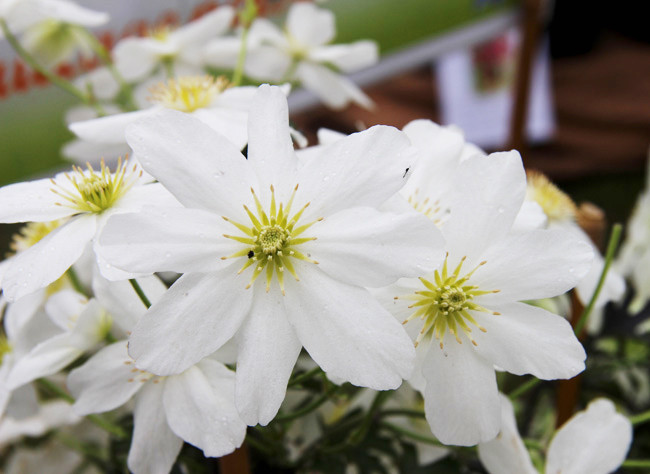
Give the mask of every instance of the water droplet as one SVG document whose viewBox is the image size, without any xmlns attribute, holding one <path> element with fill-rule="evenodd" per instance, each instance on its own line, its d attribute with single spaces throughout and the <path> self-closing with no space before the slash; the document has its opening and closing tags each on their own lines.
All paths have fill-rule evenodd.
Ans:
<svg viewBox="0 0 650 474">
<path fill-rule="evenodd" d="M 502 207 L 500 207 L 497 209 L 500 214 L 504 213 L 505 211 L 506 210 Z"/>
</svg>

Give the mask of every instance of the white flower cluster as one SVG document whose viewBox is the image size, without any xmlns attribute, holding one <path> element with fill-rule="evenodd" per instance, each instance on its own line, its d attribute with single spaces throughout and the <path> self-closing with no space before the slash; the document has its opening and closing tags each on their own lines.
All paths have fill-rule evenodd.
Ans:
<svg viewBox="0 0 650 474">
<path fill-rule="evenodd" d="M 0 443 L 30 432 L 20 422 L 37 416 L 39 430 L 78 422 L 80 416 L 117 410 L 133 414 L 134 426 L 127 466 L 134 472 L 169 472 L 185 441 L 213 457 L 230 453 L 243 443 L 247 426 L 266 425 L 276 417 L 287 395 L 287 385 L 303 349 L 331 381 L 379 390 L 398 389 L 405 379 L 422 395 L 428 428 L 444 445 L 481 445 L 481 457 L 491 472 L 505 472 L 486 455 L 514 423 L 504 419 L 495 370 L 547 379 L 571 378 L 585 369 L 585 352 L 566 319 L 525 302 L 560 295 L 575 287 L 592 268 L 593 246 L 562 225 L 549 225 L 539 207 L 526 201 L 528 181 L 517 151 L 488 154 L 465 142 L 460 131 L 418 119 L 400 130 L 381 125 L 348 136 L 331 134 L 317 146 L 294 150 L 285 90 L 272 85 L 232 87 L 228 80 L 205 75 L 205 66 L 231 66 L 242 46 L 239 37 L 225 37 L 236 12 L 225 6 L 175 31 L 154 31 L 149 37 L 124 39 L 114 50 L 115 66 L 126 81 L 141 84 L 166 80 L 150 91 L 156 106 L 73 123 L 70 127 L 81 140 L 72 147 L 92 155 L 133 150 L 136 159 L 119 161 L 114 172 L 103 162 L 44 179 L 0 187 L 0 223 L 27 223 L 13 240 L 13 255 L 0 264 L 5 336 L 1 341 L 0 429 L 12 431 Z M 295 3 L 283 31 L 264 19 L 255 20 L 247 33 L 245 73 L 252 78 L 301 83 L 335 108 L 352 101 L 368 106 L 371 101 L 348 80 L 329 67 L 348 72 L 376 61 L 376 46 L 369 42 L 326 47 L 335 34 L 332 14 L 309 3 Z M 33 381 L 65 384 L 73 398 L 72 412 L 38 417 L 47 407 L 36 403 Z M 1 2 L 0 17 L 11 20 L 9 2 Z M 445 448 L 424 455 L 429 462 L 446 454 Z M 99 81 L 92 85 L 97 95 L 107 87 Z"/>
</svg>

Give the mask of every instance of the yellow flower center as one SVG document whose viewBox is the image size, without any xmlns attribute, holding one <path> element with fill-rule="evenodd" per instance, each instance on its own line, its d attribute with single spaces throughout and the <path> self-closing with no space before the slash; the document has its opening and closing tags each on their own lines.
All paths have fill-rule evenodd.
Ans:
<svg viewBox="0 0 650 474">
<path fill-rule="evenodd" d="M 543 210 L 550 221 L 557 221 L 571 219 L 575 219 L 577 210 L 576 206 L 569 196 L 556 187 L 543 173 L 532 171 L 527 171 L 527 184 L 526 199 L 537 202 Z"/>
<path fill-rule="evenodd" d="M 151 95 L 149 99 L 166 107 L 188 113 L 209 106 L 217 96 L 231 86 L 227 78 L 221 76 L 216 79 L 208 75 L 200 76 L 188 76 L 175 79 L 170 79 L 165 83 L 160 83 L 154 86 L 150 89 Z"/>
<path fill-rule="evenodd" d="M 0 366 L 2 363 L 3 359 L 6 354 L 11 353 L 12 349 L 11 345 L 4 334 L 0 334 Z"/>
<path fill-rule="evenodd" d="M 147 33 L 147 36 L 156 40 L 162 42 L 166 41 L 173 29 L 170 25 L 161 25 L 150 29 Z"/>
<path fill-rule="evenodd" d="M 481 291 L 477 286 L 469 285 L 468 281 L 476 270 L 487 262 L 482 262 L 470 272 L 461 277 L 460 273 L 466 257 L 462 258 L 452 273 L 448 275 L 448 257 L 446 257 L 441 271 L 435 270 L 433 282 L 423 278 L 419 278 L 425 288 L 410 295 L 402 297 L 396 297 L 396 299 L 406 299 L 416 301 L 408 308 L 417 308 L 414 313 L 405 320 L 403 325 L 417 318 L 423 321 L 423 326 L 415 342 L 416 348 L 425 336 L 434 336 L 440 342 L 440 346 L 442 350 L 445 335 L 447 331 L 453 335 L 458 343 L 463 343 L 459 336 L 461 331 L 465 333 L 469 340 L 475 345 L 478 345 L 471 335 L 471 324 L 486 333 L 486 329 L 479 325 L 469 311 L 479 311 L 496 315 L 500 314 L 489 310 L 473 301 L 475 297 L 491 293 L 496 293 L 500 290 Z"/>
<path fill-rule="evenodd" d="M 55 229 L 59 227 L 63 222 L 63 220 L 53 220 L 55 221 L 43 222 L 30 222 L 21 227 L 18 233 L 14 234 L 10 247 L 13 253 L 17 253 L 33 246 Z"/>
<path fill-rule="evenodd" d="M 136 174 L 137 168 L 135 164 L 131 170 L 127 169 L 127 162 L 120 159 L 115 173 L 111 174 L 102 159 L 100 173 L 96 172 L 88 162 L 86 171 L 79 167 L 73 165 L 73 173 L 64 175 L 73 186 L 75 190 L 70 190 L 57 184 L 53 179 L 52 183 L 56 186 L 51 190 L 65 200 L 57 204 L 75 209 L 81 212 L 100 213 L 114 205 L 131 187 L 137 178 L 142 175 L 142 171 Z"/>
<path fill-rule="evenodd" d="M 299 251 L 298 247 L 302 244 L 316 239 L 316 237 L 300 237 L 303 233 L 322 218 L 317 219 L 309 223 L 298 225 L 299 220 L 309 203 L 291 215 L 291 209 L 298 186 L 296 185 L 285 207 L 284 203 L 277 204 L 273 186 L 271 186 L 271 201 L 268 214 L 264 209 L 252 187 L 251 192 L 254 198 L 256 214 L 245 205 L 243 206 L 250 220 L 250 224 L 242 224 L 224 216 L 223 219 L 232 224 L 246 235 L 236 236 L 224 234 L 226 238 L 245 244 L 243 249 L 222 259 L 242 257 L 247 259 L 239 272 L 240 273 L 250 266 L 254 266 L 252 278 L 246 288 L 249 288 L 261 273 L 266 269 L 266 291 L 269 291 L 271 282 L 275 273 L 282 292 L 284 295 L 284 274 L 285 268 L 298 282 L 298 278 L 291 259 L 297 259 L 316 264 L 319 263 Z"/>
</svg>

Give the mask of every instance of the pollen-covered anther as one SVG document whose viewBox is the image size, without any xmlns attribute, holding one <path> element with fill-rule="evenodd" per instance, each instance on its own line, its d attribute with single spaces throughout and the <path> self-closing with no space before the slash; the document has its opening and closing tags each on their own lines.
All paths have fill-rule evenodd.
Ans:
<svg viewBox="0 0 650 474">
<path fill-rule="evenodd" d="M 115 173 L 111 173 L 102 158 L 99 172 L 95 171 L 91 165 L 87 162 L 87 170 L 77 166 L 73 166 L 73 172 L 63 174 L 68 181 L 64 183 L 57 183 L 53 178 L 51 181 L 55 187 L 50 190 L 65 200 L 55 204 L 72 208 L 80 212 L 100 213 L 111 207 L 127 192 L 142 173 L 135 165 L 130 170 L 127 166 L 128 158 L 123 161 L 120 157 Z"/>
<path fill-rule="evenodd" d="M 296 185 L 286 204 L 277 202 L 274 186 L 270 186 L 271 198 L 266 211 L 255 191 L 251 188 L 254 204 L 253 210 L 245 205 L 242 205 L 251 223 L 244 224 L 223 216 L 224 220 L 237 228 L 244 235 L 234 235 L 224 234 L 225 237 L 245 245 L 243 249 L 221 259 L 245 257 L 245 262 L 237 273 L 241 273 L 249 267 L 254 267 L 250 282 L 245 287 L 249 289 L 263 271 L 266 275 L 266 289 L 268 293 L 274 274 L 283 294 L 285 293 L 284 284 L 285 269 L 299 282 L 293 263 L 295 259 L 315 264 L 319 263 L 298 249 L 301 245 L 316 239 L 316 237 L 304 237 L 303 233 L 322 218 L 317 219 L 303 225 L 299 225 L 300 218 L 310 203 L 306 203 L 296 212 L 292 214 L 291 209 L 299 186 Z"/>
<path fill-rule="evenodd" d="M 448 274 L 448 255 L 446 255 L 442 270 L 435 272 L 433 282 L 420 277 L 424 289 L 399 298 L 414 301 L 409 307 L 417 309 L 401 324 L 405 324 L 415 319 L 423 320 L 423 326 L 416 339 L 416 348 L 425 336 L 432 336 L 438 339 L 441 350 L 444 346 L 444 336 L 448 332 L 462 345 L 461 332 L 470 340 L 473 345 L 478 345 L 471 335 L 473 326 L 484 332 L 488 331 L 477 323 L 470 311 L 478 311 L 496 315 L 500 313 L 488 310 L 475 302 L 474 297 L 497 292 L 498 290 L 482 291 L 476 286 L 467 284 L 472 275 L 487 262 L 480 262 L 473 270 L 461 277 L 460 272 L 467 257 L 462 258 L 452 273 Z"/>
<path fill-rule="evenodd" d="M 150 88 L 150 95 L 148 99 L 165 107 L 181 111 L 186 113 L 190 113 L 196 110 L 207 107 L 222 93 L 232 85 L 225 76 L 221 76 L 215 79 L 212 75 L 199 75 L 197 76 L 185 76 L 174 79 L 170 79 L 165 83 L 160 83 Z"/>
</svg>

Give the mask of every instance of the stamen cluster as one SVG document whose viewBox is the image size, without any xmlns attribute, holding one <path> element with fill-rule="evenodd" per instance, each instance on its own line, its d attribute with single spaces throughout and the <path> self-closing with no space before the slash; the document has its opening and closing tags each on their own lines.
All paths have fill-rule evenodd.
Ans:
<svg viewBox="0 0 650 474">
<path fill-rule="evenodd" d="M 10 249 L 15 253 L 28 249 L 40 241 L 51 232 L 62 224 L 63 220 L 53 220 L 55 221 L 43 222 L 30 222 L 21 227 L 19 231 L 14 235 L 10 244 Z"/>
<path fill-rule="evenodd" d="M 441 273 L 437 269 L 434 274 L 434 281 L 432 282 L 424 278 L 419 278 L 426 289 L 401 298 L 415 300 L 409 308 L 417 308 L 417 310 L 402 323 L 405 324 L 417 317 L 425 322 L 415 342 L 416 348 L 425 336 L 432 335 L 439 340 L 441 350 L 443 347 L 444 337 L 447 331 L 453 335 L 458 343 L 463 344 L 459 334 L 461 330 L 473 344 L 478 345 L 472 337 L 470 323 L 485 333 L 486 329 L 479 325 L 469 311 L 479 311 L 496 315 L 500 313 L 488 310 L 472 300 L 478 296 L 496 292 L 500 290 L 483 291 L 472 285 L 468 285 L 467 282 L 476 270 L 486 263 L 485 260 L 464 276 L 460 278 L 460 272 L 466 257 L 463 257 L 450 276 L 448 272 L 448 256 L 446 256 Z"/>
<path fill-rule="evenodd" d="M 160 83 L 154 86 L 150 89 L 151 95 L 149 99 L 166 107 L 188 113 L 209 106 L 216 97 L 232 85 L 224 75 L 217 78 L 207 75 L 200 75 L 198 76 L 190 76 L 180 77 L 176 79 L 170 79 L 165 83 Z"/>
<path fill-rule="evenodd" d="M 81 167 L 73 166 L 73 174 L 66 173 L 65 176 L 74 187 L 74 191 L 59 185 L 52 178 L 52 183 L 57 187 L 50 189 L 66 201 L 57 204 L 75 209 L 81 212 L 100 213 L 111 207 L 128 191 L 135 181 L 142 174 L 141 170 L 136 176 L 137 166 L 133 166 L 131 170 L 127 169 L 127 162 L 120 159 L 115 173 L 111 173 L 102 159 L 100 172 L 98 174 L 88 162 L 86 172 Z"/>
<path fill-rule="evenodd" d="M 264 209 L 255 192 L 251 187 L 251 192 L 254 198 L 256 214 L 245 205 L 243 206 L 250 220 L 250 225 L 242 224 L 224 216 L 223 219 L 232 224 L 245 234 L 244 236 L 223 235 L 227 238 L 246 244 L 244 249 L 222 259 L 241 257 L 248 258 L 238 273 L 243 272 L 247 267 L 254 266 L 253 274 L 247 288 L 249 288 L 261 273 L 266 269 L 266 291 L 269 291 L 272 279 L 275 272 L 282 292 L 284 295 L 284 274 L 285 268 L 298 281 L 299 279 L 292 262 L 293 258 L 316 264 L 318 263 L 298 250 L 299 245 L 317 238 L 299 236 L 322 218 L 303 225 L 297 226 L 298 221 L 309 204 L 308 202 L 299 210 L 291 216 L 291 209 L 298 186 L 296 185 L 286 206 L 282 203 L 277 205 L 273 186 L 270 187 L 271 193 L 271 201 L 268 213 Z"/>
</svg>

